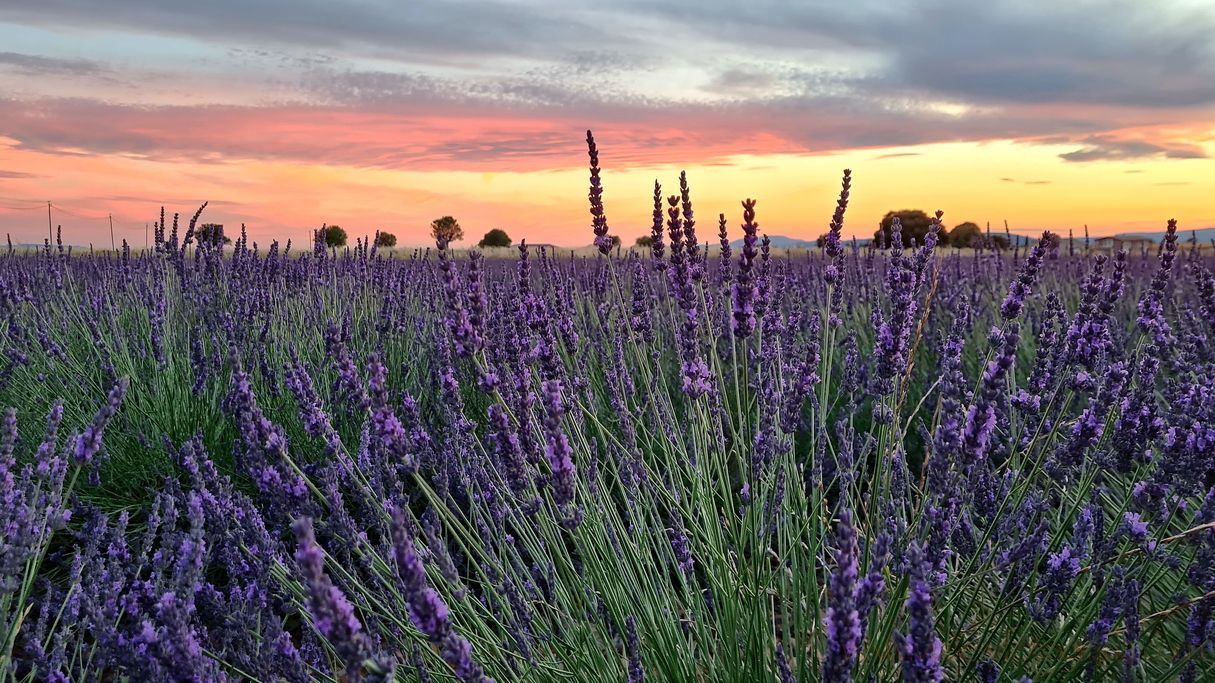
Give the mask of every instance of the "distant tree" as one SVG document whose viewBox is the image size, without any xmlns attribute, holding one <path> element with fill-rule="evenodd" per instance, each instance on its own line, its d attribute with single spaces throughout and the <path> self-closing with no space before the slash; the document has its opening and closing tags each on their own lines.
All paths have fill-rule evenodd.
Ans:
<svg viewBox="0 0 1215 683">
<path fill-rule="evenodd" d="M 999 234 L 993 234 L 988 239 L 988 243 L 990 248 L 998 250 L 1007 250 L 1010 246 L 1009 240 L 1005 235 Z"/>
<path fill-rule="evenodd" d="M 1052 231 L 1046 231 L 1043 236 L 1048 254 L 1049 258 L 1054 259 L 1058 258 L 1058 253 L 1061 243 L 1061 237 L 1056 233 Z"/>
<path fill-rule="evenodd" d="M 984 234 L 983 230 L 980 226 L 973 222 L 968 221 L 957 225 L 949 232 L 949 242 L 951 246 L 958 248 L 976 248 L 983 245 Z"/>
<path fill-rule="evenodd" d="M 391 233 L 382 231 L 377 234 L 375 241 L 375 245 L 378 247 L 391 248 L 396 246 L 397 242 L 397 237 Z"/>
<path fill-rule="evenodd" d="M 224 235 L 224 226 L 221 224 L 209 223 L 203 223 L 195 230 L 195 238 L 198 244 L 203 244 L 214 245 L 220 243 L 227 244 L 231 244 L 231 239 Z"/>
<path fill-rule="evenodd" d="M 635 246 L 639 248 L 648 248 L 652 247 L 653 243 L 653 237 L 649 235 L 643 235 L 645 236 L 638 237 L 635 241 Z"/>
<path fill-rule="evenodd" d="M 431 222 L 431 236 L 437 242 L 441 241 L 447 243 L 459 241 L 464 239 L 464 234 L 462 229 L 457 220 L 451 216 L 444 216 Z"/>
<path fill-rule="evenodd" d="M 620 237 L 616 235 L 609 235 L 610 242 L 612 248 L 619 248 L 622 242 Z"/>
<path fill-rule="evenodd" d="M 901 225 L 901 232 L 903 245 L 908 246 L 914 243 L 922 244 L 929 231 L 932 221 L 931 217 L 922 210 L 904 210 L 890 211 L 882 219 L 879 229 L 875 234 L 874 239 L 884 245 L 890 245 L 890 227 L 895 217 L 899 218 Z M 940 234 L 938 240 L 938 244 L 944 246 L 949 244 L 948 234 Z"/>
<path fill-rule="evenodd" d="M 495 228 L 488 231 L 483 237 L 477 245 L 482 248 L 491 247 L 511 247 L 512 241 L 508 234 L 503 229 Z"/>
<path fill-rule="evenodd" d="M 337 225 L 330 225 L 323 228 L 326 247 L 344 247 L 347 243 L 347 234 L 344 229 Z"/>
<path fill-rule="evenodd" d="M 825 232 L 816 238 L 816 244 L 817 248 L 822 249 L 826 247 L 828 236 Z"/>
</svg>

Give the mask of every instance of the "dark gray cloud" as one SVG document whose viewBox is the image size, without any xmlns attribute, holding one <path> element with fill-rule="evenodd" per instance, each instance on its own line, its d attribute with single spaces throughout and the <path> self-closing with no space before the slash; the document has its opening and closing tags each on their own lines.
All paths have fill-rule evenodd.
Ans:
<svg viewBox="0 0 1215 683">
<path fill-rule="evenodd" d="M 563 112 L 595 110 L 607 105 L 612 109 L 631 107 L 666 109 L 678 105 L 674 101 L 657 97 L 647 97 L 628 90 L 609 77 L 584 80 L 575 76 L 582 66 L 574 59 L 521 73 L 457 79 L 426 74 L 419 71 L 403 72 L 312 69 L 301 78 L 299 85 L 309 100 L 322 104 L 397 113 L 423 109 L 449 111 L 488 106 L 514 108 L 559 115 Z"/>
<path fill-rule="evenodd" d="M 436 101 L 461 97 L 465 95 L 457 85 L 422 74 L 358 71 L 312 70 L 302 78 L 301 85 L 304 90 L 319 97 L 323 100 L 343 105 L 378 104 L 411 100 L 416 103 L 419 99 Z"/>
<path fill-rule="evenodd" d="M 339 61 L 336 56 L 319 52 L 311 53 L 296 53 L 279 50 L 273 50 L 257 47 L 230 47 L 227 54 L 235 60 L 241 62 L 263 62 L 267 61 L 276 62 L 281 66 L 295 68 L 315 68 L 331 65 Z"/>
<path fill-rule="evenodd" d="M 852 75 L 851 87 L 872 97 L 916 96 L 954 99 L 966 103 L 1026 105 L 1066 103 L 1149 108 L 1206 106 L 1215 103 L 1215 12 L 1171 1 L 1144 3 L 1133 0 L 1090 0 L 1064 3 L 1015 0 L 929 0 L 914 3 L 862 0 L 841 4 L 827 0 L 793 3 L 782 0 L 751 0 L 746 3 L 704 0 L 693 11 L 677 0 L 635 0 L 593 4 L 543 2 L 509 3 L 486 0 L 416 0 L 403 7 L 392 0 L 214 0 L 204 3 L 181 0 L 107 0 L 104 12 L 91 0 L 43 0 L 0 7 L 0 20 L 49 28 L 113 29 L 183 36 L 286 61 L 332 60 L 335 54 L 369 56 L 453 68 L 483 67 L 490 58 L 524 59 L 560 65 L 579 55 L 583 75 L 600 77 L 626 66 L 683 65 L 706 71 L 705 93 L 759 98 L 788 76 L 789 64 L 829 64 Z"/>
<path fill-rule="evenodd" d="M 751 0 L 742 7 L 722 0 L 701 1 L 693 13 L 676 0 L 631 0 L 629 8 L 688 26 L 725 43 L 744 44 L 752 36 L 763 35 L 763 46 L 809 56 L 826 51 L 853 57 L 859 69 L 871 60 L 881 64 L 856 84 L 874 93 L 935 95 L 973 103 L 1014 104 L 1088 104 L 1152 108 L 1200 106 L 1215 103 L 1215 50 L 1209 38 L 1215 28 L 1215 11 L 1173 2 L 1140 3 L 1133 0 L 1093 0 L 1063 3 L 999 0 L 977 3 L 970 0 L 930 0 L 908 3 L 868 0 L 841 5 L 833 2 L 787 3 L 780 0 Z"/>
<path fill-rule="evenodd" d="M 959 1 L 931 3 L 915 14 L 926 40 L 899 40 L 892 49 L 896 57 L 889 77 L 897 84 L 980 102 L 1044 104 L 1067 103 L 1146 107 L 1184 107 L 1215 103 L 1215 55 L 1208 38 L 1215 25 L 1215 14 L 1119 0 L 1105 2 L 1030 4 L 1012 1 L 977 3 Z"/>
<path fill-rule="evenodd" d="M 93 0 L 43 0 L 0 7 L 0 21 L 56 28 L 110 29 L 187 37 L 198 40 L 247 47 L 286 46 L 324 52 L 383 57 L 420 57 L 432 62 L 458 63 L 495 56 L 550 56 L 576 50 L 609 37 L 615 43 L 631 42 L 628 35 L 607 35 L 603 27 L 561 11 L 521 11 L 518 6 L 486 0 L 414 0 L 404 5 L 391 0 L 263 0 L 253 3 L 242 0 L 210 0 L 206 3 L 183 0 L 107 0 L 102 11 Z"/>
<path fill-rule="evenodd" d="M 1090 136 L 1078 141 L 1085 146 L 1073 151 L 1060 154 L 1059 157 L 1066 161 L 1081 162 L 1104 160 L 1121 160 L 1151 158 L 1162 158 L 1181 159 L 1204 158 L 1208 155 L 1200 148 L 1193 145 L 1172 145 L 1168 146 L 1140 140 L 1123 140 L 1111 138 L 1107 136 Z"/>
<path fill-rule="evenodd" d="M 780 83 L 777 75 L 768 70 L 743 67 L 728 67 L 711 75 L 707 84 L 701 88 L 707 93 L 732 97 L 749 97 L 764 96 L 772 91 Z"/>
<path fill-rule="evenodd" d="M 70 75 L 74 76 L 99 74 L 107 71 L 102 65 L 92 60 L 55 58 L 10 52 L 0 52 L 0 69 L 9 69 L 25 75 L 34 76 L 59 75 Z"/>
<path fill-rule="evenodd" d="M 569 152 L 564 129 L 607 128 L 629 136 L 634 161 L 700 142 L 711 146 L 767 134 L 792 153 L 1000 138 L 1077 146 L 1060 156 L 1068 161 L 1202 156 L 1199 147 L 1114 139 L 1108 132 L 1188 117 L 1215 105 L 1215 13 L 1188 10 L 1176 1 L 1150 6 L 1127 0 L 1088 0 L 1078 3 L 964 0 L 811 2 L 701 0 L 693 12 L 676 0 L 625 0 L 609 3 L 420 0 L 403 7 L 392 0 L 213 0 L 108 0 L 103 13 L 92 0 L 43 0 L 0 7 L 0 20 L 52 30 L 111 30 L 182 37 L 219 45 L 244 78 L 285 86 L 281 114 L 313 122 L 334 110 L 404 118 L 493 117 L 522 124 L 514 130 L 491 131 L 483 146 L 436 129 L 429 143 L 405 150 L 295 138 L 275 141 L 207 138 L 207 115 L 218 115 L 239 128 L 243 109 L 154 108 L 141 111 L 115 103 L 50 100 L 45 107 L 76 126 L 38 120 L 31 111 L 44 104 L 0 102 L 0 112 L 22 110 L 8 126 L 24 147 L 57 151 L 72 148 L 150 155 L 203 153 L 199 160 L 225 157 L 239 145 L 280 158 L 313 158 L 322 153 L 362 165 L 386 166 L 417 161 L 475 162 L 495 153 L 530 159 Z M 103 68 L 97 62 L 17 55 L 8 67 L 77 73 Z M 179 141 L 152 116 L 203 128 L 203 133 L 178 131 Z M 640 153 L 643 138 L 653 140 L 653 152 Z M 112 118 L 87 118 L 100 110 Z"/>
</svg>

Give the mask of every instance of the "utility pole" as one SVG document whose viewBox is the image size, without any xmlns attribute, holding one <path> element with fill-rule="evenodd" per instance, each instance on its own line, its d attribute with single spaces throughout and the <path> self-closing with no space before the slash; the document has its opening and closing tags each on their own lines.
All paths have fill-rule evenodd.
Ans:
<svg viewBox="0 0 1215 683">
<path fill-rule="evenodd" d="M 116 252 L 116 248 L 114 234 L 112 218 L 112 214 L 108 214 L 109 224 L 111 237 L 112 251 Z"/>
</svg>

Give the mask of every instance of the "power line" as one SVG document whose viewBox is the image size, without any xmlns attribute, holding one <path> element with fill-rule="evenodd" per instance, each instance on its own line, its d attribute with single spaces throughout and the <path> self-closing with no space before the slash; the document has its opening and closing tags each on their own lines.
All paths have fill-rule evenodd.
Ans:
<svg viewBox="0 0 1215 683">
<path fill-rule="evenodd" d="M 106 216 L 88 216 L 66 208 L 59 204 L 51 202 L 51 204 L 54 209 L 71 216 L 88 220 L 93 220 L 102 221 L 106 220 Z"/>
</svg>

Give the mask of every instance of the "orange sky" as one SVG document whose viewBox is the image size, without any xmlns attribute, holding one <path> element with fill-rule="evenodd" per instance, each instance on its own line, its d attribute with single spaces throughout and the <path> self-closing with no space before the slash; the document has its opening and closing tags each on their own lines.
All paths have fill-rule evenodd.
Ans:
<svg viewBox="0 0 1215 683">
<path fill-rule="evenodd" d="M 776 22 L 763 12 L 730 16 L 738 36 L 708 21 L 721 7 L 709 2 L 700 23 L 664 11 L 663 3 L 602 8 L 527 2 L 545 21 L 515 21 L 529 9 L 479 1 L 470 15 L 436 4 L 428 19 L 351 9 L 337 20 L 319 3 L 299 2 L 289 22 L 269 11 L 260 17 L 233 0 L 149 15 L 136 0 L 117 0 L 103 17 L 65 0 L 34 8 L 0 9 L 0 229 L 22 244 L 46 237 L 46 200 L 68 243 L 109 246 L 108 213 L 113 215 L 116 237 L 140 246 L 161 205 L 187 215 L 210 199 L 204 219 L 236 228 L 243 222 L 254 240 L 305 240 L 320 223 L 341 224 L 353 236 L 388 229 L 405 245 L 425 244 L 431 218 L 455 214 L 472 241 L 492 227 L 504 228 L 513 238 L 575 246 L 590 243 L 584 129 L 593 127 L 600 147 L 608 224 L 628 241 L 648 231 L 653 180 L 672 192 L 680 169 L 688 172 L 704 239 L 721 211 L 737 233 L 741 198 L 756 197 L 762 232 L 812 239 L 827 225 L 842 168 L 853 168 L 853 197 L 845 233 L 868 236 L 884 211 L 903 208 L 943 209 L 948 223 L 1008 221 L 1014 231 L 1090 229 L 1093 234 L 1160 229 L 1173 216 L 1186 228 L 1215 227 L 1215 55 L 1205 37 L 1215 21 L 1184 0 L 1162 5 L 1150 30 L 1132 5 L 1086 2 L 1088 12 L 1106 9 L 1104 23 L 1085 26 L 1086 15 L 1047 5 L 997 3 L 979 11 L 964 3 L 937 2 L 891 15 L 883 3 L 862 2 L 838 15 L 814 2 Z M 888 41 L 919 24 L 985 37 L 980 46 L 959 39 L 925 47 Z M 309 36 L 328 25 L 338 37 L 319 49 Z M 746 37 L 746 26 L 775 33 L 762 47 Z M 515 26 L 516 34 L 487 36 L 473 30 Z M 635 28 L 668 28 L 651 39 Z M 467 31 L 440 40 L 460 20 Z"/>
</svg>

